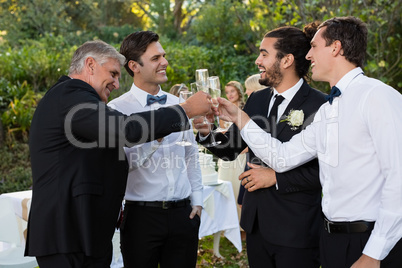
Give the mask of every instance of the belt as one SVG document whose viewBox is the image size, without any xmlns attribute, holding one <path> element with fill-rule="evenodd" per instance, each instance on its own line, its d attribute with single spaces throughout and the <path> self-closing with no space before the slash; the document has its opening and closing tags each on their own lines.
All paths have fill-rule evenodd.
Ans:
<svg viewBox="0 0 402 268">
<path fill-rule="evenodd" d="M 333 222 L 324 217 L 324 226 L 325 230 L 329 233 L 359 233 L 370 232 L 374 227 L 375 222 L 360 221 L 346 222 Z"/>
<path fill-rule="evenodd" d="M 126 200 L 125 203 L 127 205 L 137 206 L 152 207 L 166 209 L 184 207 L 190 204 L 190 199 L 188 198 L 184 198 L 186 199 L 171 201 L 132 201 Z"/>
</svg>

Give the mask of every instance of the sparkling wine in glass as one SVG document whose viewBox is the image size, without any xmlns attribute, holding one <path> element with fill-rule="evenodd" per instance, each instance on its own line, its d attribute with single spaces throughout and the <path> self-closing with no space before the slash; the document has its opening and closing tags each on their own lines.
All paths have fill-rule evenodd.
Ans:
<svg viewBox="0 0 402 268">
<path fill-rule="evenodd" d="M 191 91 L 181 91 L 179 95 L 179 103 L 183 103 L 184 102 L 193 95 L 193 92 Z M 181 141 L 176 142 L 177 145 L 184 146 L 191 146 L 192 144 L 186 137 L 186 132 L 188 131 L 183 131 L 182 133 L 182 137 Z M 192 119 L 190 119 L 190 123 L 192 126 Z"/>
<path fill-rule="evenodd" d="M 201 90 L 207 93 L 210 93 L 208 92 L 209 87 L 208 80 L 209 76 L 208 69 L 197 69 L 195 73 L 195 77 L 197 85 Z"/>
<path fill-rule="evenodd" d="M 218 97 L 220 97 L 221 96 L 220 81 L 218 76 L 212 76 L 208 78 L 209 89 L 209 93 L 211 96 L 212 105 L 217 108 L 218 107 L 219 107 Z M 218 132 L 225 130 L 220 127 L 220 121 L 218 116 L 216 116 L 218 127 L 218 128 L 214 130 Z"/>
</svg>

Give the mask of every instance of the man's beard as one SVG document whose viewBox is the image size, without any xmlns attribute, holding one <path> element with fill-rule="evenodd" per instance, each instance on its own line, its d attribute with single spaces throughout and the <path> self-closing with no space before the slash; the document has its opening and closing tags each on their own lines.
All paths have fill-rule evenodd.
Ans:
<svg viewBox="0 0 402 268">
<path fill-rule="evenodd" d="M 280 63 L 278 59 L 271 68 L 265 70 L 265 77 L 260 79 L 259 80 L 259 84 L 267 86 L 276 88 L 282 81 L 283 79 L 283 76 L 281 72 L 280 71 L 280 66 L 279 68 Z"/>
</svg>

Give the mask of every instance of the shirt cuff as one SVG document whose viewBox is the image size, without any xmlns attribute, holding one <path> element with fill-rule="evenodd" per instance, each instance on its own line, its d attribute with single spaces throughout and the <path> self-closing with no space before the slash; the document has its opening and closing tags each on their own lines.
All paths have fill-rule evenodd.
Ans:
<svg viewBox="0 0 402 268">
<path fill-rule="evenodd" d="M 390 241 L 382 237 L 378 237 L 372 234 L 371 235 L 369 239 L 364 248 L 363 253 L 364 254 L 372 258 L 379 260 L 383 260 L 388 254 L 391 250 Z"/>
<path fill-rule="evenodd" d="M 190 194 L 191 205 L 194 206 L 199 206 L 203 207 L 203 191 L 201 190 L 199 191 L 192 192 L 191 196 Z"/>
<path fill-rule="evenodd" d="M 252 122 L 254 121 L 250 119 L 240 131 L 240 133 L 243 139 L 244 139 L 246 133 L 248 128 L 250 127 L 251 122 Z"/>
</svg>

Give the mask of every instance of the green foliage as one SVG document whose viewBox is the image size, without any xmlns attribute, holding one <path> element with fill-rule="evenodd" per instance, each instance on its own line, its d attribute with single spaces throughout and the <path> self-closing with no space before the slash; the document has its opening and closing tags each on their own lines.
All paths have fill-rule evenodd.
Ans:
<svg viewBox="0 0 402 268">
<path fill-rule="evenodd" d="M 98 32 L 98 36 L 97 36 L 99 39 L 111 44 L 119 44 L 123 41 L 126 36 L 136 31 L 141 30 L 139 29 L 134 29 L 131 25 L 125 24 L 126 25 L 118 26 L 104 26 L 100 28 Z M 91 39 L 93 38 L 89 38 L 87 39 Z"/>
<path fill-rule="evenodd" d="M 14 97 L 14 100 L 10 102 L 8 110 L 3 113 L 1 118 L 3 125 L 7 130 L 8 137 L 11 143 L 16 138 L 27 140 L 28 134 L 30 127 L 33 115 L 38 102 L 43 95 L 34 93 L 34 92 L 28 88 L 22 98 L 18 99 L 17 97 Z M 24 91 L 24 87 L 27 83 L 23 83 L 21 91 Z"/>
<path fill-rule="evenodd" d="M 37 38 L 48 33 L 54 33 L 56 34 L 65 32 L 69 30 L 71 26 L 71 20 L 66 11 L 66 5 L 62 4 L 54 4 L 54 2 L 45 0 L 11 0 L 7 1 L 0 1 L 0 9 L 1 13 L 0 20 L 0 29 L 8 32 L 6 38 L 13 44 L 28 38 Z"/>
<path fill-rule="evenodd" d="M 199 42 L 208 47 L 219 46 L 229 46 L 243 40 L 235 34 L 243 31 L 242 27 L 241 29 L 242 24 L 236 16 L 236 4 L 222 0 L 218 0 L 213 3 L 203 6 L 196 21 L 192 24 L 192 29 L 196 35 L 196 38 Z"/>
<path fill-rule="evenodd" d="M 315 20 L 323 21 L 331 17 L 351 15 L 359 17 L 368 24 L 370 32 L 365 71 L 367 75 L 378 78 L 401 91 L 402 84 L 401 35 L 401 6 L 398 1 L 372 0 L 325 1 L 321 0 L 279 0 L 275 1 L 245 0 L 234 1 L 228 0 L 162 0 L 131 1 L 109 0 L 94 2 L 89 0 L 73 1 L 62 0 L 57 3 L 41 0 L 0 0 L 0 32 L 2 40 L 12 48 L 16 45 L 27 45 L 27 39 L 47 38 L 63 34 L 63 41 L 70 45 L 79 45 L 85 41 L 98 38 L 110 43 L 120 43 L 124 36 L 137 29 L 150 29 L 173 40 L 196 46 L 202 46 L 212 50 L 217 48 L 234 49 L 239 56 L 256 56 L 260 40 L 265 32 L 274 28 L 285 25 L 291 25 L 302 28 L 306 24 Z M 34 85 L 34 89 L 44 78 L 40 76 L 36 79 L 36 73 L 32 72 L 32 77 L 26 80 Z M 60 47 L 44 49 L 57 56 L 56 51 L 62 53 L 68 59 L 71 54 L 61 52 Z M 23 62 L 9 62 L 15 65 L 25 67 Z M 0 68 L 0 74 L 3 69 L 9 72 L 13 67 Z M 51 72 L 48 79 L 59 76 Z M 251 71 L 247 71 L 239 77 L 246 77 Z M 14 73 L 17 77 L 19 72 L 17 67 Z M 51 62 L 58 62 L 57 57 Z M 224 58 L 223 60 L 232 60 L 232 58 Z M 38 59 L 43 56 L 38 53 Z M 179 74 L 185 71 L 180 69 Z"/>
<path fill-rule="evenodd" d="M 26 40 L 20 49 L 9 46 L 3 46 L 0 51 L 0 77 L 1 77 L 7 80 L 12 84 L 16 85 L 25 81 L 31 86 L 34 91 L 43 91 L 56 82 L 59 76 L 68 72 L 68 68 L 73 52 L 76 48 L 67 45 L 62 37 L 53 37 L 48 35 L 38 40 Z"/>
<path fill-rule="evenodd" d="M 15 98 L 22 98 L 26 93 L 29 88 L 27 82 L 25 81 L 22 83 L 18 81 L 17 82 L 16 84 L 13 84 L 4 78 L 2 76 L 0 79 L 0 88 L 2 89 L 0 92 L 0 111 L 4 111 L 12 101 Z"/>
<path fill-rule="evenodd" d="M 30 166 L 30 161 L 28 145 L 24 143 L 17 143 L 10 146 L 0 146 L 0 194 L 8 192 L 20 191 L 29 189 L 32 185 L 31 173 Z"/>
<path fill-rule="evenodd" d="M 229 49 L 221 47 L 217 47 L 209 48 L 191 45 L 183 45 L 181 42 L 165 40 L 160 40 L 166 52 L 166 56 L 169 62 L 167 73 L 169 81 L 161 86 L 165 91 L 169 91 L 170 87 L 178 83 L 184 83 L 188 85 L 195 81 L 195 70 L 198 69 L 205 68 L 209 70 L 209 76 L 216 75 L 220 77 L 221 84 L 223 85 L 231 80 L 237 80 L 243 83 L 247 76 L 258 71 L 254 64 L 254 55 L 238 55 L 234 48 Z"/>
<path fill-rule="evenodd" d="M 360 17 L 368 23 L 369 35 L 370 39 L 367 51 L 367 63 L 365 67 L 366 74 L 381 79 L 382 81 L 395 87 L 401 91 L 402 87 L 402 62 L 401 58 L 402 40 L 401 7 L 400 3 L 398 1 L 390 2 L 381 0 L 377 0 L 374 5 L 366 9 L 362 8 Z"/>
</svg>

